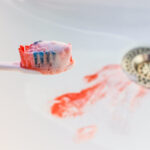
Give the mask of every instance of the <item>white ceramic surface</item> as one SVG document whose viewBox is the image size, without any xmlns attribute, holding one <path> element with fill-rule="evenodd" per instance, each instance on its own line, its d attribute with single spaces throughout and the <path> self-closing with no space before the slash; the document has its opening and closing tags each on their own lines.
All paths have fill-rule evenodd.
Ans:
<svg viewBox="0 0 150 150">
<path fill-rule="evenodd" d="M 73 119 L 69 120 L 57 119 L 51 116 L 48 112 L 48 102 L 56 96 L 66 92 L 77 91 L 85 86 L 82 81 L 83 76 L 96 71 L 106 64 L 119 64 L 123 55 L 128 49 L 143 43 L 149 44 L 150 20 L 149 16 L 150 10 L 148 1 L 125 0 L 123 1 L 116 0 L 98 1 L 73 1 L 66 0 L 61 1 L 41 0 L 0 0 L 0 17 L 1 21 L 0 26 L 0 61 L 10 61 L 19 60 L 18 48 L 20 44 L 27 44 L 37 40 L 55 40 L 72 43 L 73 47 L 73 55 L 77 65 L 71 70 L 60 75 L 52 76 L 29 75 L 12 72 L 1 72 L 0 79 L 0 88 L 1 92 L 0 97 L 0 149 L 5 150 L 47 150 L 51 149 L 56 150 L 84 150 L 82 149 L 91 150 L 134 150 L 149 150 L 150 146 L 149 142 L 150 134 L 149 108 L 150 104 L 147 97 L 140 107 L 133 115 L 127 114 L 126 122 L 128 125 L 127 133 L 121 132 L 124 128 L 124 124 L 120 124 L 114 123 L 104 111 L 104 116 L 100 115 L 103 119 L 97 121 L 99 125 L 98 135 L 91 140 L 78 144 L 73 141 L 77 128 L 86 124 L 92 123 L 92 119 L 80 118 L 74 121 Z M 109 124 L 104 118 L 110 119 Z M 89 114 L 89 117 L 94 118 L 95 116 Z M 110 128 L 114 126 L 117 128 Z"/>
</svg>

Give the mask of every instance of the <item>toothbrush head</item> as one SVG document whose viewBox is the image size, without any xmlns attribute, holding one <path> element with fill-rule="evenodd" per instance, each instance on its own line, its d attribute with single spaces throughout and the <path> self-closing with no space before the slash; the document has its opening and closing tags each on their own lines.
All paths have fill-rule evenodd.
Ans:
<svg viewBox="0 0 150 150">
<path fill-rule="evenodd" d="M 29 69 L 41 72 L 43 74 L 57 74 L 66 71 L 72 67 L 74 63 L 74 61 L 72 58 L 72 45 L 70 44 L 66 44 L 62 42 L 52 41 L 37 41 L 32 44 L 24 46 L 20 45 L 19 51 L 21 59 L 20 65 L 22 68 Z"/>
</svg>

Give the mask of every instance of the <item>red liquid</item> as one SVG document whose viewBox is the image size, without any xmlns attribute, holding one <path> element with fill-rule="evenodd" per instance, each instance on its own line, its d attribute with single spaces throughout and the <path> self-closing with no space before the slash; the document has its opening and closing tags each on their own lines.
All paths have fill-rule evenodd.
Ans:
<svg viewBox="0 0 150 150">
<path fill-rule="evenodd" d="M 107 99 L 109 98 L 112 102 L 113 106 L 115 106 L 118 101 L 123 101 L 121 102 L 128 100 L 130 104 L 128 104 L 132 107 L 134 107 L 136 100 L 141 98 L 145 96 L 147 90 L 144 88 L 139 86 L 132 82 L 126 77 L 122 71 L 122 70 L 119 65 L 108 65 L 103 67 L 100 71 L 95 74 L 90 75 L 86 76 L 85 77 L 85 78 L 89 84 L 92 80 L 93 84 L 93 85 L 88 86 L 88 84 L 87 85 L 88 87 L 76 93 L 66 93 L 62 95 L 55 98 L 55 102 L 51 108 L 51 114 L 55 115 L 55 116 L 63 118 L 64 117 L 73 117 L 81 115 L 84 113 L 84 108 L 89 105 L 95 104 L 98 101 L 103 99 Z M 121 94 L 126 95 L 126 93 L 130 93 L 131 95 L 132 96 L 128 97 L 122 99 L 117 98 Z M 135 91 L 132 95 L 131 89 Z M 137 89 L 132 89 L 132 86 Z"/>
<path fill-rule="evenodd" d="M 58 102 L 54 104 L 51 110 L 51 113 L 60 117 L 73 116 L 81 115 L 83 113 L 82 110 L 82 109 L 90 99 L 94 101 L 105 96 L 105 93 L 101 92 L 103 93 L 100 92 L 97 94 L 96 93 L 97 90 L 100 90 L 104 88 L 106 84 L 106 81 L 102 81 L 104 82 L 101 82 L 83 90 L 78 93 L 68 93 L 61 96 L 55 98 L 56 102 L 57 100 Z M 93 97 L 92 97 L 94 93 L 97 96 Z"/>
<path fill-rule="evenodd" d="M 87 82 L 91 82 L 98 78 L 98 73 L 96 73 L 92 75 L 88 75 L 84 77 Z"/>
<path fill-rule="evenodd" d="M 79 128 L 77 132 L 76 139 L 77 142 L 81 142 L 89 140 L 93 138 L 97 131 L 97 127 L 94 125 L 90 125 L 92 126 L 82 127 L 84 128 Z"/>
</svg>

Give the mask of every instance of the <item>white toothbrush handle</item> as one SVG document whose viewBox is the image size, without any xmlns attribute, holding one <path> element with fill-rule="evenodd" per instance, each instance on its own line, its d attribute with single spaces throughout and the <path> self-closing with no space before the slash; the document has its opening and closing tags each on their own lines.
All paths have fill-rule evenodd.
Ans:
<svg viewBox="0 0 150 150">
<path fill-rule="evenodd" d="M 18 62 L 15 63 L 14 61 L 14 63 L 10 62 L 0 62 L 0 70 L 11 70 L 9 71 L 13 70 L 17 70 L 16 71 L 20 69 L 21 67 L 20 68 L 20 63 Z"/>
<path fill-rule="evenodd" d="M 35 74 L 36 72 L 36 74 L 40 72 L 28 69 L 25 69 L 21 67 L 20 68 L 20 63 L 18 62 L 0 62 L 0 72 L 1 70 L 8 71 L 20 71 L 24 73 L 30 73 Z"/>
</svg>

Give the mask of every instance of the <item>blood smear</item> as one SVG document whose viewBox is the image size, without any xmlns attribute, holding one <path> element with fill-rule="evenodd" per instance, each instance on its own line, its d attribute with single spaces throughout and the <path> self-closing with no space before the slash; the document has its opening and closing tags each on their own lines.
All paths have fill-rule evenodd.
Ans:
<svg viewBox="0 0 150 150">
<path fill-rule="evenodd" d="M 81 92 L 73 93 L 66 93 L 62 95 L 57 97 L 54 99 L 54 103 L 51 108 L 51 114 L 61 118 L 70 117 L 74 117 L 78 116 L 83 115 L 84 111 L 84 110 L 87 106 L 92 105 L 99 101 L 99 100 L 106 99 L 104 100 L 110 99 L 115 107 L 117 105 L 116 104 L 121 102 L 128 101 L 130 106 L 133 106 L 137 99 L 139 99 L 145 96 L 146 94 L 146 89 L 142 87 L 140 87 L 134 83 L 130 81 L 122 71 L 121 67 L 119 65 L 113 64 L 115 65 L 109 65 L 105 66 L 96 73 L 91 75 L 88 75 L 84 77 L 89 84 L 85 85 L 88 86 L 82 90 L 79 91 Z M 121 96 L 124 96 L 125 98 L 120 99 Z M 92 86 L 91 84 L 91 80 L 93 84 Z M 135 92 L 131 92 L 132 89 Z M 126 96 L 128 94 L 131 96 Z M 140 90 L 136 89 L 140 88 Z"/>
<path fill-rule="evenodd" d="M 95 135 L 97 131 L 97 126 L 96 125 L 93 125 L 84 127 L 78 129 L 77 134 L 75 140 L 77 142 L 81 142 L 86 141 L 92 139 Z"/>
<path fill-rule="evenodd" d="M 91 82 L 98 78 L 98 73 L 96 73 L 92 75 L 88 75 L 83 78 L 88 82 Z"/>
<path fill-rule="evenodd" d="M 68 93 L 61 96 L 55 98 L 55 102 L 56 101 L 58 102 L 56 103 L 52 106 L 51 111 L 52 114 L 57 116 L 60 117 L 75 116 L 83 114 L 82 108 L 91 100 L 92 101 L 94 101 L 105 96 L 105 93 L 101 92 L 102 88 L 103 90 L 106 84 L 106 82 L 105 80 L 103 81 L 98 83 L 90 87 L 80 91 L 79 93 Z M 98 94 L 97 91 L 97 90 L 99 90 Z"/>
<path fill-rule="evenodd" d="M 131 108 L 130 106 L 131 110 L 134 110 L 135 106 L 136 105 L 137 105 L 140 99 L 141 98 L 145 96 L 147 94 L 148 90 L 142 87 L 139 87 L 139 89 L 137 93 L 131 101 L 131 106 L 130 104 Z"/>
</svg>

